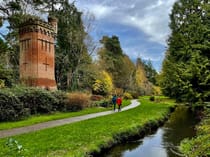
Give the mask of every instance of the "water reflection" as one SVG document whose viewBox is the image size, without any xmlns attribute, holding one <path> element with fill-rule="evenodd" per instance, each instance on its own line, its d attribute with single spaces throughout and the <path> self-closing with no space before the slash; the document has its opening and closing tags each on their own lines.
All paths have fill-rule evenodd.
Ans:
<svg viewBox="0 0 210 157">
<path fill-rule="evenodd" d="M 176 150 L 176 146 L 178 146 L 181 140 L 187 137 L 191 137 L 195 135 L 194 127 L 197 122 L 192 113 L 189 112 L 186 107 L 182 106 L 179 106 L 171 116 L 167 123 L 161 128 L 160 128 L 152 135 L 150 135 L 142 139 L 123 144 L 118 145 L 111 149 L 108 153 L 101 155 L 103 157 L 180 157 L 176 154 L 175 154 L 173 150 L 177 151 Z"/>
</svg>

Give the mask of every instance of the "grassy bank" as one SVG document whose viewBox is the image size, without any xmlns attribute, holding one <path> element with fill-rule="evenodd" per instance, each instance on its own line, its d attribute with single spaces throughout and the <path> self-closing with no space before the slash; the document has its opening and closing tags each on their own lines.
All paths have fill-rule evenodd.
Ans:
<svg viewBox="0 0 210 157">
<path fill-rule="evenodd" d="M 35 115 L 28 118 L 27 119 L 14 122 L 0 122 L 0 130 L 10 129 L 20 127 L 27 126 L 39 123 L 44 122 L 61 119 L 73 117 L 80 116 L 82 115 L 94 113 L 101 112 L 109 110 L 113 110 L 112 109 L 111 107 L 107 108 L 99 107 L 93 107 L 91 108 L 87 108 L 77 112 L 67 112 L 65 113 L 59 112 L 51 114 L 39 115 Z M 129 100 L 125 100 L 124 99 L 122 107 L 129 105 L 132 102 Z"/>
<path fill-rule="evenodd" d="M 147 99 L 141 99 L 141 104 L 139 107 L 123 112 L 119 112 L 115 114 L 87 120 L 71 124 L 44 130 L 28 134 L 12 137 L 16 139 L 26 150 L 21 153 L 26 157 L 41 157 L 45 156 L 52 157 L 58 156 L 69 157 L 82 157 L 86 155 L 91 152 L 99 152 L 103 148 L 109 147 L 115 143 L 116 143 L 131 136 L 139 134 L 139 131 L 144 129 L 145 125 L 151 124 L 157 124 L 159 120 L 163 120 L 169 112 L 169 108 L 174 105 L 171 101 L 170 103 L 164 102 L 151 102 Z M 0 139 L 0 156 L 6 156 L 10 153 L 12 157 L 12 151 L 7 147 L 5 147 L 5 143 L 7 140 L 7 138 L 3 139 Z"/>
<path fill-rule="evenodd" d="M 205 113 L 205 117 L 203 118 L 201 122 L 197 127 L 197 136 L 191 139 L 187 139 L 183 140 L 180 146 L 180 149 L 184 156 L 189 157 L 209 157 L 210 155 L 210 109 L 206 109 Z"/>
</svg>

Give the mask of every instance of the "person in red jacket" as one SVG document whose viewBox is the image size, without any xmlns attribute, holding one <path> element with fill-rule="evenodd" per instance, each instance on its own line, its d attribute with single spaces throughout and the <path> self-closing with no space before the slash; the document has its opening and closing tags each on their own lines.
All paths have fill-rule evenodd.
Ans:
<svg viewBox="0 0 210 157">
<path fill-rule="evenodd" d="M 122 100 L 121 96 L 120 98 L 119 96 L 116 101 L 116 102 L 118 106 L 118 112 L 121 110 Z"/>
</svg>

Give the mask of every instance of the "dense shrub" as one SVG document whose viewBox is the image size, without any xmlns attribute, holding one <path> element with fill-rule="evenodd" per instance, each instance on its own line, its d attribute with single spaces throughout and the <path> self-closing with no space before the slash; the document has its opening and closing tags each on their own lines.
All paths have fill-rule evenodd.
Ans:
<svg viewBox="0 0 210 157">
<path fill-rule="evenodd" d="M 133 98 L 131 94 L 127 92 L 126 91 L 123 95 L 123 98 L 126 99 L 132 99 Z"/>
<path fill-rule="evenodd" d="M 50 93 L 58 100 L 56 101 L 52 104 L 53 106 L 53 110 L 56 111 L 66 111 L 67 96 L 65 92 L 59 91 L 54 91 Z"/>
<path fill-rule="evenodd" d="M 4 80 L 0 82 L 2 82 L 4 86 L 8 87 L 12 87 L 12 84 L 14 80 L 12 79 L 14 79 L 13 76 L 13 70 L 11 69 L 5 68 L 0 62 L 0 80 Z"/>
<path fill-rule="evenodd" d="M 51 113 L 49 112 L 53 111 L 53 104 L 54 104 L 58 103 L 56 98 L 48 91 L 42 89 L 36 88 L 28 88 L 23 92 L 21 92 L 18 96 L 21 102 L 23 102 L 24 107 L 30 109 L 31 114 L 44 113 Z"/>
<path fill-rule="evenodd" d="M 30 87 L 18 86 L 17 86 L 8 90 L 10 91 L 16 95 L 24 102 L 28 100 L 25 99 L 29 99 L 24 95 L 30 96 L 28 95 L 32 95 L 38 92 L 40 93 L 40 95 L 46 96 L 49 101 L 48 105 L 50 103 L 52 107 L 52 111 L 65 111 L 65 106 L 67 97 L 66 93 L 59 90 L 51 91 L 45 90 L 38 88 Z M 37 97 L 33 99 L 38 99 L 43 98 L 41 97 L 35 96 Z M 26 103 L 25 107 L 29 106 Z M 43 101 L 44 100 L 39 100 L 41 101 Z M 30 93 L 32 94 L 29 94 Z"/>
<path fill-rule="evenodd" d="M 77 111 L 89 106 L 89 96 L 87 94 L 78 92 L 74 92 L 76 93 L 69 93 L 67 96 L 66 109 L 68 111 Z"/>
<path fill-rule="evenodd" d="M 150 96 L 149 100 L 152 101 L 156 100 L 155 99 L 155 97 L 154 96 Z"/>
<path fill-rule="evenodd" d="M 16 86 L 16 87 L 6 89 L 8 90 L 16 95 L 23 104 L 25 109 L 29 110 L 30 112 L 30 114 L 44 113 L 48 113 L 54 110 L 53 106 L 58 103 L 58 99 L 49 91 L 38 88 L 32 87 Z"/>
<path fill-rule="evenodd" d="M 5 86 L 5 81 L 0 79 L 0 88 L 6 87 Z"/>
<path fill-rule="evenodd" d="M 112 105 L 111 100 L 107 99 L 105 99 L 97 102 L 97 106 L 106 107 L 110 107 Z"/>
<path fill-rule="evenodd" d="M 90 100 L 95 101 L 99 101 L 103 99 L 104 97 L 100 95 L 91 95 Z"/>
<path fill-rule="evenodd" d="M 121 88 L 116 88 L 113 93 L 119 96 L 122 96 L 124 92 L 122 91 L 125 91 Z"/>
<path fill-rule="evenodd" d="M 12 88 L 7 88 L 1 89 L 0 96 L 0 121 L 6 121 L 17 120 L 21 118 L 24 118 L 31 115 L 38 114 L 49 113 L 55 111 L 77 111 L 89 106 L 90 106 L 90 98 L 88 94 L 82 93 L 76 92 L 78 93 L 72 93 L 66 94 L 65 92 L 59 91 L 49 91 L 38 88 L 27 87 L 21 86 L 16 86 Z M 103 99 L 103 96 L 98 95 L 94 95 L 93 97 L 92 95 L 92 100 L 97 100 L 95 101 Z M 103 101 L 98 106 L 100 105 L 105 107 L 109 105 L 109 104 Z"/>
<path fill-rule="evenodd" d="M 10 121 L 19 120 L 23 116 L 25 112 L 23 106 L 23 105 L 20 101 L 15 95 L 10 92 L 4 91 L 0 91 L 0 121 Z"/>
<path fill-rule="evenodd" d="M 101 74 L 101 78 L 95 80 L 95 81 L 92 87 L 92 93 L 94 94 L 106 96 L 110 94 L 113 89 L 113 82 L 111 77 L 106 71 L 102 71 Z"/>
<path fill-rule="evenodd" d="M 133 99 L 138 99 L 140 95 L 138 92 L 134 91 L 129 91 L 129 92 L 131 95 Z"/>
</svg>

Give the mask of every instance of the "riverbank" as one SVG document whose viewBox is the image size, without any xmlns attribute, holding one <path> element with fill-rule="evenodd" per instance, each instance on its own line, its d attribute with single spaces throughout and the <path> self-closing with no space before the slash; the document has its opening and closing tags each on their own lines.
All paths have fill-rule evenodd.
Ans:
<svg viewBox="0 0 210 157">
<path fill-rule="evenodd" d="M 127 131 L 119 133 L 118 135 L 113 137 L 114 138 L 113 142 L 109 142 L 109 144 L 104 146 L 101 146 L 99 149 L 100 151 L 97 150 L 90 153 L 91 156 L 95 157 L 103 155 L 113 147 L 120 144 L 130 142 L 128 141 L 133 141 L 137 139 L 141 139 L 147 135 L 148 135 L 154 132 L 165 123 L 168 119 L 171 113 L 172 112 L 173 112 L 175 108 L 175 104 L 173 100 L 162 97 L 156 97 L 156 102 L 152 101 L 149 101 L 149 97 L 144 97 L 139 100 L 141 103 L 141 107 L 145 108 L 142 111 L 148 107 L 152 107 L 152 106 L 158 110 L 155 111 L 160 112 L 161 112 L 159 107 L 168 107 L 166 112 L 163 112 L 161 116 L 154 118 L 154 117 L 151 119 L 150 120 L 146 118 L 152 118 L 148 116 L 156 116 L 154 115 L 150 115 L 150 113 L 149 112 L 145 113 L 143 113 L 140 111 L 136 116 L 140 116 L 145 114 L 149 114 L 145 117 L 147 120 L 149 120 L 144 123 L 131 129 Z M 139 117 L 139 120 L 142 120 L 143 116 L 142 118 Z M 152 112 L 154 111 L 149 110 Z"/>
<path fill-rule="evenodd" d="M 141 105 L 133 109 L 127 111 L 101 117 L 87 120 L 75 123 L 57 127 L 34 132 L 26 134 L 12 137 L 19 142 L 26 151 L 21 151 L 22 155 L 26 157 L 28 156 L 33 157 L 33 156 L 40 157 L 45 156 L 52 157 L 57 156 L 61 157 L 64 156 L 69 157 L 74 156 L 81 157 L 85 156 L 89 154 L 95 154 L 101 152 L 104 148 L 108 148 L 111 145 L 115 144 L 135 135 L 140 135 L 139 130 L 144 130 L 145 134 L 147 131 L 145 128 L 157 127 L 161 121 L 164 121 L 170 112 L 170 108 L 174 106 L 173 102 L 162 101 L 158 102 L 152 102 L 148 99 L 140 99 Z M 0 139 L 0 156 L 7 156 L 11 152 L 10 148 L 4 146 L 6 141 L 7 141 L 7 137 L 3 139 Z"/>
<path fill-rule="evenodd" d="M 206 108 L 204 112 L 204 116 L 202 119 L 200 123 L 196 128 L 197 132 L 197 136 L 191 139 L 187 139 L 183 140 L 180 146 L 180 149 L 184 156 L 191 157 L 209 157 L 210 155 L 210 108 Z"/>
<path fill-rule="evenodd" d="M 180 154 L 177 148 L 179 147 L 177 147 L 184 138 L 191 138 L 195 136 L 197 132 L 193 129 L 198 122 L 198 120 L 194 115 L 189 109 L 187 106 L 179 104 L 175 109 L 170 115 L 167 121 L 165 122 L 163 126 L 159 127 L 155 131 L 150 134 L 150 133 L 144 137 L 142 138 L 136 138 L 130 141 L 123 142 L 122 144 L 118 144 L 105 152 L 104 154 L 101 154 L 98 156 L 103 157 L 146 157 L 180 157 Z"/>
</svg>

